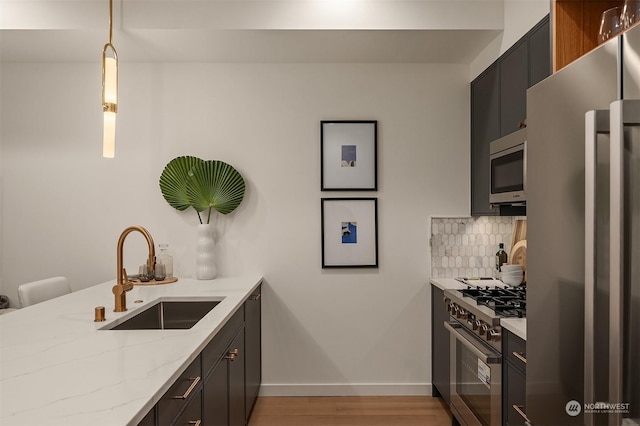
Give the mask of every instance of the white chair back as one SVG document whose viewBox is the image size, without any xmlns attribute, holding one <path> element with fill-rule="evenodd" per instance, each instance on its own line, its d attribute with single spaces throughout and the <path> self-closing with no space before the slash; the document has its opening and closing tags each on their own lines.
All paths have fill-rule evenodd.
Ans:
<svg viewBox="0 0 640 426">
<path fill-rule="evenodd" d="M 18 287 L 18 298 L 21 307 L 25 307 L 67 294 L 72 291 L 66 278 L 59 276 L 23 284 Z"/>
</svg>

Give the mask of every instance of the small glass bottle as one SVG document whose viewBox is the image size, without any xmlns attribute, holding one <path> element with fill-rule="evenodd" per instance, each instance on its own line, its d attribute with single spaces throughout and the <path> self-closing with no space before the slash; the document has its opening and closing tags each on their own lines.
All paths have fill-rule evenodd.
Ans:
<svg viewBox="0 0 640 426">
<path fill-rule="evenodd" d="M 169 245 L 165 243 L 166 244 L 160 244 L 158 245 L 160 253 L 157 257 L 157 263 L 160 263 L 164 265 L 166 279 L 173 278 L 173 259 L 171 255 L 169 255 L 168 250 Z"/>
<path fill-rule="evenodd" d="M 504 249 L 504 243 L 499 243 L 499 249 L 497 253 L 496 254 L 496 271 L 501 273 L 501 269 L 502 265 L 507 263 L 507 254 Z"/>
</svg>

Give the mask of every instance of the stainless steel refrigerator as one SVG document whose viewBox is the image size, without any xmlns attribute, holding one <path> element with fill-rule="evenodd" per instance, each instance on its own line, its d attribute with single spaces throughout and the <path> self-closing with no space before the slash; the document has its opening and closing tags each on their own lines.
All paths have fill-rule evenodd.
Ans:
<svg viewBox="0 0 640 426">
<path fill-rule="evenodd" d="M 527 96 L 527 219 L 528 223 L 527 352 L 526 414 L 532 425 L 640 425 L 640 26 L 636 26 L 529 89 Z"/>
</svg>

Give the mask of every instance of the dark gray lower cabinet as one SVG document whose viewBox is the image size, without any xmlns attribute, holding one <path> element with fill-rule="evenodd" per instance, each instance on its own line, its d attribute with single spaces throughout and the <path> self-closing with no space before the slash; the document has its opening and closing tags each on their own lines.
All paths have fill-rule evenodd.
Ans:
<svg viewBox="0 0 640 426">
<path fill-rule="evenodd" d="M 227 379 L 228 375 L 228 363 L 223 360 L 216 365 L 207 378 L 203 388 L 203 394 L 205 402 L 203 409 L 203 415 L 205 424 L 215 426 L 224 426 L 228 425 L 229 411 L 228 407 L 229 403 Z"/>
<path fill-rule="evenodd" d="M 259 390 L 261 379 L 261 313 L 260 286 L 246 302 L 229 320 L 149 413 L 145 417 L 139 424 L 147 426 L 156 425 L 193 425 L 198 424 L 216 426 L 246 426 Z"/>
<path fill-rule="evenodd" d="M 246 412 L 246 421 L 248 425 L 250 415 L 257 399 L 261 381 L 261 287 L 259 287 L 250 297 L 245 304 L 245 386 L 246 400 L 245 404 Z"/>
<path fill-rule="evenodd" d="M 183 412 L 181 413 L 173 424 L 177 426 L 193 426 L 199 424 L 198 422 L 202 423 L 202 386 L 198 385 L 198 390 L 194 392 L 193 398 L 189 401 Z"/>
<path fill-rule="evenodd" d="M 508 331 L 503 329 L 503 407 L 503 414 L 504 424 L 508 426 L 524 426 L 526 421 L 526 341 Z"/>
<path fill-rule="evenodd" d="M 230 349 L 226 357 L 229 364 L 228 371 L 229 415 L 229 426 L 242 426 L 246 424 L 245 405 L 245 346 L 244 344 L 245 332 L 243 327 L 240 331 L 229 348 Z"/>
<path fill-rule="evenodd" d="M 444 291 L 433 285 L 432 284 L 431 289 L 432 303 L 431 301 L 432 321 L 432 374 L 433 396 L 442 396 L 449 405 L 450 403 L 450 335 L 444 327 L 443 322 L 450 320 L 443 301 Z"/>
</svg>

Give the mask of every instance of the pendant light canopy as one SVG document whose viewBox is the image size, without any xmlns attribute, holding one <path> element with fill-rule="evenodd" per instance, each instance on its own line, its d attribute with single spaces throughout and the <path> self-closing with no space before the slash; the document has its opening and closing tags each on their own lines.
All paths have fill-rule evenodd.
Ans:
<svg viewBox="0 0 640 426">
<path fill-rule="evenodd" d="M 112 43 L 112 6 L 113 0 L 109 0 L 109 41 L 103 46 L 102 63 L 102 102 L 104 114 L 103 155 L 104 158 L 115 158 L 115 134 L 118 90 L 118 59 L 116 50 Z"/>
</svg>

